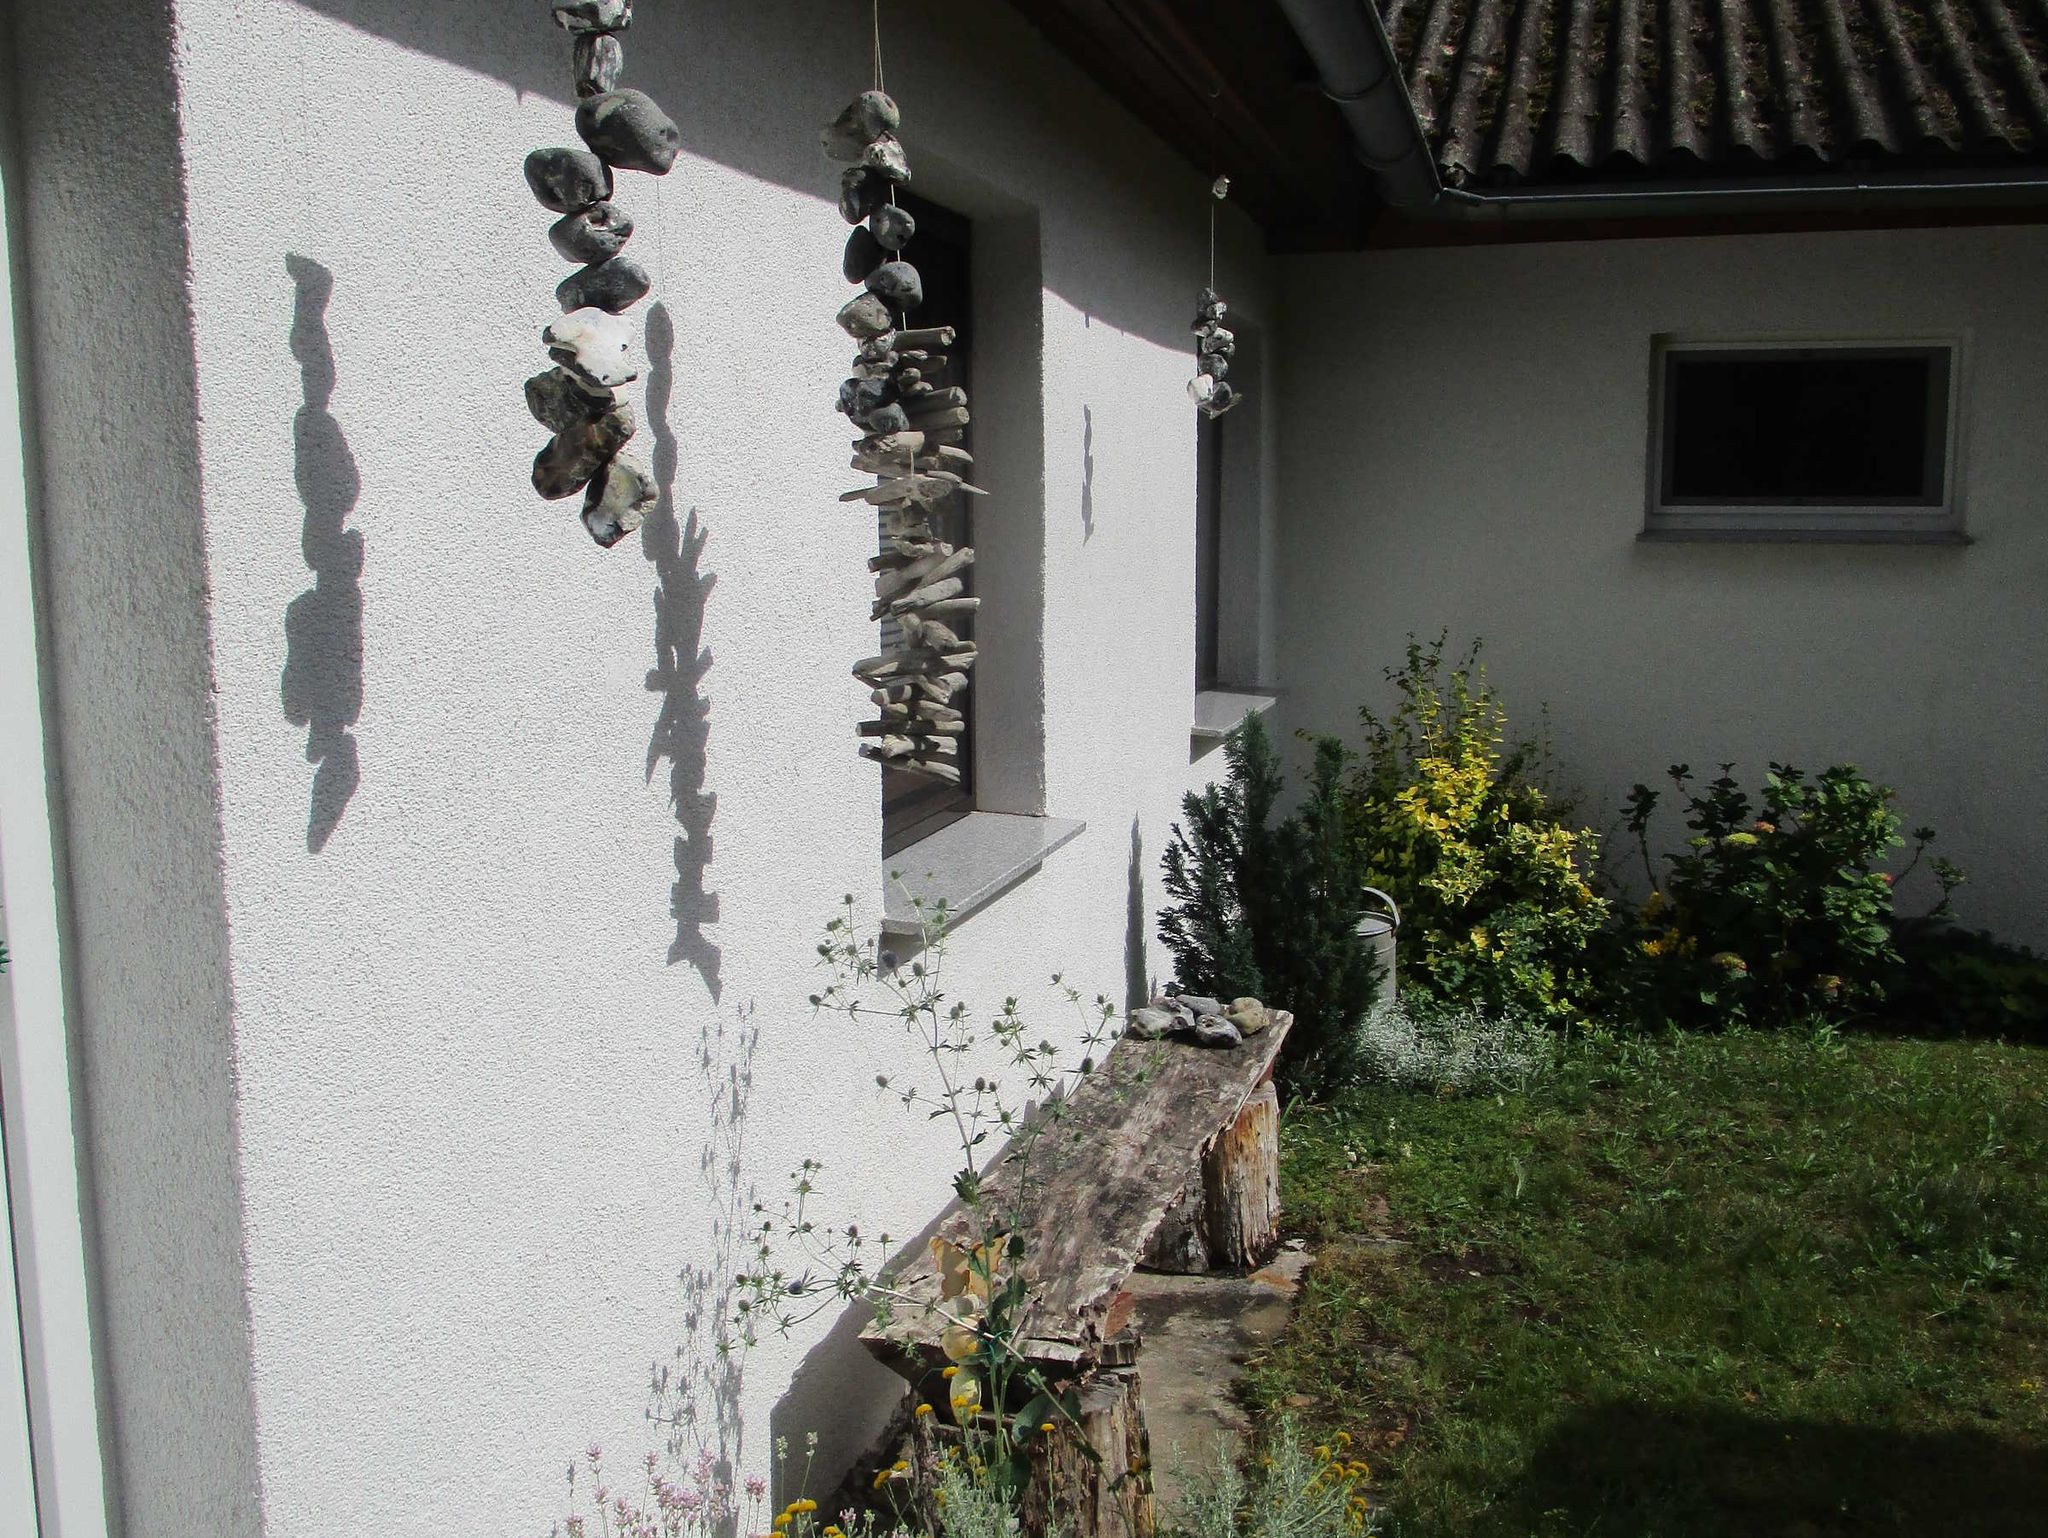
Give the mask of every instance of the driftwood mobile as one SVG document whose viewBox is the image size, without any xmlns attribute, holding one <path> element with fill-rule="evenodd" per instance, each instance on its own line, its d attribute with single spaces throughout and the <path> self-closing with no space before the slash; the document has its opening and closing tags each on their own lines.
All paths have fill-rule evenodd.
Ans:
<svg viewBox="0 0 2048 1538">
<path fill-rule="evenodd" d="M 840 387 L 838 407 L 858 428 L 851 468 L 874 475 L 874 484 L 849 491 L 840 499 L 879 509 L 881 549 L 868 565 L 875 574 L 872 619 L 885 623 L 883 651 L 854 664 L 853 673 L 869 686 L 877 717 L 860 725 L 862 755 L 898 769 L 954 784 L 962 780 L 959 753 L 965 722 L 956 697 L 967 688 L 977 649 L 962 633 L 981 600 L 968 594 L 963 574 L 974 560 L 974 550 L 942 541 L 935 519 L 942 504 L 957 493 L 981 494 L 964 478 L 973 461 L 961 444 L 970 419 L 965 388 L 939 385 L 955 335 L 951 326 L 911 329 L 904 321 L 923 302 L 923 280 L 903 253 L 916 232 L 915 218 L 896 203 L 896 189 L 911 179 L 907 157 L 895 133 L 901 122 L 898 106 L 881 89 L 877 49 L 877 88 L 861 93 L 820 136 L 826 157 L 845 165 L 838 204 L 851 229 L 842 264 L 844 278 L 863 287 L 838 313 L 838 322 L 859 346 L 850 375 Z"/>
</svg>

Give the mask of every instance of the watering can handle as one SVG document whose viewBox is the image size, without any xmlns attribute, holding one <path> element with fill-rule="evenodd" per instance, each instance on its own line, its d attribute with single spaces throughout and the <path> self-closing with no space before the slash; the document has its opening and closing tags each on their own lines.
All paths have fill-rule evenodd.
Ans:
<svg viewBox="0 0 2048 1538">
<path fill-rule="evenodd" d="M 1402 923 L 1399 907 L 1388 893 L 1374 887 L 1364 886 L 1361 890 L 1371 897 L 1379 899 L 1393 919 L 1394 929 L 1398 931 Z"/>
</svg>

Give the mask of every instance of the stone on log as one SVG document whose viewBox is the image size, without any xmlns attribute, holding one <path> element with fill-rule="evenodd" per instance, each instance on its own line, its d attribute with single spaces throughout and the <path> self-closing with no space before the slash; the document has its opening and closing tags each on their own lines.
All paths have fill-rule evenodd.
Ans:
<svg viewBox="0 0 2048 1538">
<path fill-rule="evenodd" d="M 873 293 L 862 293 L 846 304 L 838 313 L 837 323 L 851 335 L 857 338 L 878 337 L 892 328 L 893 318 L 887 305 Z"/>
<path fill-rule="evenodd" d="M 555 21 L 560 27 L 573 33 L 606 33 L 622 31 L 630 27 L 632 16 L 632 0 L 558 0 L 552 7 Z"/>
<path fill-rule="evenodd" d="M 573 53 L 573 73 L 575 92 L 579 98 L 597 96 L 614 90 L 623 68 L 623 48 L 617 37 L 607 32 L 583 32 L 576 36 Z"/>
<path fill-rule="evenodd" d="M 633 233 L 634 225 L 630 216 L 614 202 L 600 201 L 588 207 L 567 215 L 550 227 L 549 238 L 557 252 L 567 260 L 587 265 L 605 261 L 619 253 Z"/>
<path fill-rule="evenodd" d="M 874 209 L 868 220 L 868 229 L 880 246 L 892 251 L 901 251 L 915 235 L 916 219 L 907 211 L 895 205 L 886 203 Z"/>
<path fill-rule="evenodd" d="M 902 260 L 892 260 L 883 263 L 865 276 L 868 290 L 893 307 L 907 311 L 919 307 L 923 301 L 922 279 L 914 266 Z"/>
<path fill-rule="evenodd" d="M 624 88 L 582 100 L 576 111 L 576 130 L 590 148 L 608 165 L 618 168 L 664 175 L 673 165 L 682 143 L 679 127 L 644 92 Z"/>
<path fill-rule="evenodd" d="M 609 548 L 639 527 L 658 502 L 659 490 L 650 472 L 623 454 L 611 460 L 587 485 L 582 521 L 597 544 Z"/>
<path fill-rule="evenodd" d="M 842 272 L 849 283 L 864 283 L 889 259 L 888 253 L 866 225 L 858 225 L 851 231 L 843 253 Z"/>
<path fill-rule="evenodd" d="M 576 213 L 610 197 L 612 189 L 611 172 L 602 160 L 588 151 L 565 147 L 550 147 L 531 151 L 524 160 L 524 174 L 530 189 L 542 205 L 558 213 Z"/>
<path fill-rule="evenodd" d="M 616 256 L 571 274 L 558 285 L 555 296 L 565 313 L 590 306 L 612 314 L 620 314 L 644 297 L 651 287 L 651 278 L 638 263 L 624 256 Z"/>
<path fill-rule="evenodd" d="M 594 393 L 578 384 L 566 370 L 556 366 L 534 376 L 525 383 L 525 398 L 530 412 L 539 423 L 554 433 L 594 421 L 611 409 L 614 400 L 610 392 Z"/>
<path fill-rule="evenodd" d="M 614 389 L 638 377 L 632 361 L 634 329 L 630 321 L 594 308 L 584 308 L 565 315 L 544 329 L 543 339 L 553 360 L 587 388 Z"/>
<path fill-rule="evenodd" d="M 541 497 L 551 500 L 567 497 L 584 488 L 633 435 L 637 425 L 631 404 L 618 400 L 600 418 L 563 427 L 537 455 L 532 470 L 532 484 Z"/>
</svg>

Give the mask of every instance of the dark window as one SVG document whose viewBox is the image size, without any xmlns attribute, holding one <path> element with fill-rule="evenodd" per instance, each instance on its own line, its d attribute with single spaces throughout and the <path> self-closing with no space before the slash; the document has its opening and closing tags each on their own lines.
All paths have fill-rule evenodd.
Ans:
<svg viewBox="0 0 2048 1538">
<path fill-rule="evenodd" d="M 1672 349 L 1664 355 L 1660 504 L 1664 507 L 1940 508 L 1948 497 L 1946 459 L 1951 363 L 1945 347 L 1844 347 L 1791 349 Z"/>
<path fill-rule="evenodd" d="M 1196 689 L 1211 690 L 1217 685 L 1219 662 L 1223 480 L 1226 417 L 1211 419 L 1197 414 L 1196 605 Z"/>
<path fill-rule="evenodd" d="M 899 192 L 896 199 L 916 220 L 916 233 L 905 255 L 918 268 L 924 291 L 923 306 L 908 317 L 909 326 L 952 325 L 957 333 L 943 376 L 932 381 L 940 387 L 961 386 L 973 394 L 971 374 L 972 312 L 970 223 L 965 217 L 915 195 Z M 882 770 L 883 854 L 889 856 L 972 811 L 976 689 L 971 686 L 953 699 L 966 718 L 958 758 L 962 779 L 957 786 L 887 767 Z M 971 544 L 969 497 L 957 495 L 946 501 L 937 522 L 940 538 L 956 546 Z M 970 615 L 947 621 L 965 639 L 974 635 Z M 894 644 L 893 625 L 883 624 L 883 650 Z M 961 574 L 973 592 L 973 567 Z M 961 446 L 973 452 L 971 427 Z"/>
</svg>

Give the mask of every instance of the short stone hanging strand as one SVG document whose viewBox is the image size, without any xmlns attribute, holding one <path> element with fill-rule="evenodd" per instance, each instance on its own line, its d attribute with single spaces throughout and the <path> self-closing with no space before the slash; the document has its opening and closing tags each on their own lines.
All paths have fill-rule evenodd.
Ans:
<svg viewBox="0 0 2048 1538">
<path fill-rule="evenodd" d="M 1234 334 L 1220 324 L 1228 308 L 1215 289 L 1215 239 L 1217 207 L 1228 196 L 1228 177 L 1218 176 L 1212 186 L 1209 210 L 1209 280 L 1198 301 L 1198 312 L 1192 327 L 1197 339 L 1197 373 L 1189 380 L 1188 393 L 1203 414 L 1213 420 L 1229 410 L 1242 398 L 1240 391 L 1224 381 L 1235 349 Z"/>
<path fill-rule="evenodd" d="M 962 574 L 974 560 L 974 550 L 942 542 L 934 522 L 935 509 L 956 492 L 981 493 L 964 480 L 972 459 L 959 445 L 969 421 L 965 389 L 935 386 L 956 336 L 951 326 L 910 330 L 899 320 L 923 301 L 920 274 L 901 254 L 915 233 L 915 219 L 894 203 L 895 189 L 910 180 L 897 106 L 882 90 L 878 0 L 875 43 L 875 89 L 860 94 L 820 136 L 825 156 L 847 166 L 841 181 L 840 210 L 853 229 L 844 250 L 843 275 L 864 290 L 840 310 L 837 321 L 859 345 L 851 376 L 840 386 L 838 407 L 859 429 L 851 467 L 875 476 L 875 483 L 845 493 L 840 501 L 880 510 L 882 551 L 867 564 L 876 574 L 872 621 L 893 621 L 899 630 L 890 649 L 854 664 L 853 673 L 870 687 L 876 718 L 861 724 L 862 756 L 936 780 L 958 785 L 964 717 L 957 698 L 967 687 L 977 648 L 955 630 L 981 601 L 966 595 Z"/>
<path fill-rule="evenodd" d="M 631 0 L 564 0 L 551 6 L 555 22 L 572 36 L 577 132 L 588 148 L 543 148 L 528 154 L 524 168 L 527 183 L 543 206 L 561 216 L 548 235 L 561 257 L 582 265 L 559 284 L 555 294 L 564 314 L 542 333 L 555 367 L 528 380 L 525 390 L 529 410 L 554 435 L 535 460 L 531 479 L 540 495 L 553 501 L 584 491 L 583 524 L 598 544 L 610 548 L 639 526 L 658 499 L 656 484 L 647 466 L 621 451 L 637 429 L 634 409 L 616 392 L 637 377 L 634 324 L 624 313 L 646 295 L 652 283 L 644 267 L 621 252 L 635 229 L 631 217 L 611 201 L 614 170 L 667 174 L 680 151 L 680 130 L 644 92 L 616 88 L 624 60 L 620 36 L 631 24 Z"/>
</svg>

